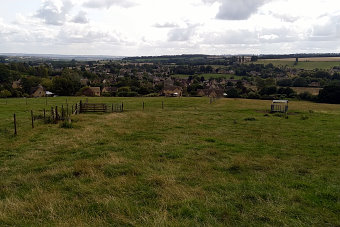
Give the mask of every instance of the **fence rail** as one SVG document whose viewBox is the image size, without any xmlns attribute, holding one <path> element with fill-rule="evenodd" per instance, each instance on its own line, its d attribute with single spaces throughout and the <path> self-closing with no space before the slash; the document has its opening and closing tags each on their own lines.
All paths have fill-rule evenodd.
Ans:
<svg viewBox="0 0 340 227">
<path fill-rule="evenodd" d="M 75 115 L 83 113 L 120 113 L 126 111 L 128 105 L 128 110 L 154 110 L 157 108 L 164 110 L 167 106 L 163 100 L 149 104 L 141 100 L 139 102 L 137 99 L 127 105 L 123 102 L 113 103 L 108 102 L 106 103 L 89 103 L 88 98 L 84 101 L 80 100 L 70 100 L 66 98 L 66 102 L 55 99 L 49 99 L 45 98 L 41 99 L 35 99 L 17 99 L 9 100 L 4 103 L 0 103 L 7 106 L 0 106 L 1 108 L 3 107 L 13 110 L 12 114 L 7 117 L 0 125 L 0 135 L 5 135 L 10 134 L 19 135 L 30 128 L 35 128 L 41 124 L 57 124 L 61 121 L 70 121 L 71 115 Z"/>
<path fill-rule="evenodd" d="M 107 106 L 106 104 L 98 103 L 80 103 L 80 107 L 81 111 L 80 111 L 81 113 L 92 112 L 107 112 L 108 107 Z"/>
</svg>

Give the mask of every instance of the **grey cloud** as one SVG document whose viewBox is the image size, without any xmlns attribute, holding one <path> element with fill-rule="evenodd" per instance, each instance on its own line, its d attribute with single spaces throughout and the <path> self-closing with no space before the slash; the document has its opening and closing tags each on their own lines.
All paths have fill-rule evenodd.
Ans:
<svg viewBox="0 0 340 227">
<path fill-rule="evenodd" d="M 295 42 L 300 40 L 298 32 L 292 29 L 281 27 L 282 28 L 268 29 L 262 29 L 259 33 L 259 39 L 261 43 L 278 43 L 291 42 Z"/>
<path fill-rule="evenodd" d="M 168 37 L 168 41 L 188 41 L 195 33 L 195 32 L 197 25 L 188 25 L 188 27 L 186 28 L 175 28 L 170 31 L 169 30 Z"/>
<path fill-rule="evenodd" d="M 73 6 L 71 2 L 68 0 L 66 0 L 62 2 L 63 4 L 61 8 L 59 9 L 56 5 L 53 0 L 46 0 L 36 14 L 36 17 L 40 18 L 44 20 L 46 24 L 53 25 L 63 25 L 65 22 L 67 13 L 71 10 Z"/>
<path fill-rule="evenodd" d="M 160 24 L 162 23 L 157 23 L 153 25 L 154 27 L 159 28 L 174 28 L 179 26 L 175 23 L 165 22 L 167 23 Z"/>
<path fill-rule="evenodd" d="M 112 44 L 121 43 L 122 41 L 119 34 L 115 33 L 104 32 L 95 30 L 94 28 L 90 26 L 85 26 L 87 27 L 66 27 L 63 29 L 61 29 L 57 37 L 58 42 L 61 43 L 67 44 L 78 43 L 110 43 Z"/>
<path fill-rule="evenodd" d="M 203 34 L 203 41 L 205 44 L 226 45 L 232 45 L 236 44 L 241 45 L 248 45 L 270 43 L 277 43 L 292 42 L 299 41 L 298 34 L 292 30 L 285 28 L 279 28 L 275 29 L 263 29 L 258 31 L 240 30 L 229 30 L 222 33 L 209 33 Z"/>
<path fill-rule="evenodd" d="M 340 15 L 337 15 L 329 17 L 326 23 L 322 25 L 314 25 L 312 29 L 312 32 L 309 39 L 311 40 L 318 41 L 326 41 L 339 40 L 340 38 Z"/>
<path fill-rule="evenodd" d="M 245 20 L 249 18 L 252 14 L 256 13 L 259 7 L 260 7 L 270 0 L 220 0 L 221 4 L 218 14 L 216 16 L 217 19 L 226 20 Z M 203 0 L 206 2 L 213 2 L 213 0 Z"/>
<path fill-rule="evenodd" d="M 82 24 L 87 24 L 89 21 L 87 17 L 87 16 L 86 12 L 82 11 L 80 11 L 72 20 L 71 22 Z"/>
<path fill-rule="evenodd" d="M 292 23 L 298 20 L 299 19 L 301 18 L 297 16 L 293 16 L 285 14 L 279 14 L 272 12 L 270 12 L 271 15 L 277 18 L 283 20 L 281 21 Z"/>
<path fill-rule="evenodd" d="M 91 8 L 109 8 L 115 5 L 118 6 L 125 8 L 128 8 L 136 5 L 137 4 L 133 2 L 128 0 L 89 0 L 83 4 L 84 7 Z"/>
<path fill-rule="evenodd" d="M 246 30 L 231 30 L 221 33 L 214 33 L 204 34 L 203 36 L 205 37 L 203 42 L 207 44 L 223 45 L 228 44 L 251 44 L 258 43 L 258 35 L 257 33 Z"/>
<path fill-rule="evenodd" d="M 208 4 L 212 4 L 218 1 L 221 1 L 219 0 L 201 0 L 204 2 L 202 3 Z"/>
</svg>

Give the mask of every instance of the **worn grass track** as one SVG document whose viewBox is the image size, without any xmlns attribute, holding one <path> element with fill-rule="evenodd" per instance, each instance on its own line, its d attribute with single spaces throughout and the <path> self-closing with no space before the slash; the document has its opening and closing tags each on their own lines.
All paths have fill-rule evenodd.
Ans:
<svg viewBox="0 0 340 227">
<path fill-rule="evenodd" d="M 86 225 L 97 226 L 114 225 L 149 226 L 250 225 L 335 226 L 340 224 L 340 106 L 302 102 L 290 103 L 291 114 L 287 119 L 279 115 L 266 114 L 271 102 L 255 100 L 221 99 L 211 105 L 206 98 L 190 98 L 174 99 L 152 98 L 144 99 L 147 107 L 142 111 L 141 98 L 116 99 L 112 98 L 91 98 L 90 102 L 104 102 L 108 103 L 124 101 L 127 111 L 123 113 L 105 114 L 86 114 L 73 116 L 73 129 L 64 129 L 56 125 L 45 125 L 38 122 L 35 129 L 30 129 L 24 106 L 19 104 L 23 100 L 9 100 L 9 104 L 0 105 L 1 127 L 10 127 L 10 121 L 13 110 L 17 111 L 24 127 L 20 128 L 19 135 L 15 137 L 4 133 L 0 134 L 0 225 L 58 225 L 75 226 Z M 44 100 L 37 99 L 29 106 L 37 111 L 44 108 Z M 55 104 L 64 102 L 64 97 L 51 100 Z M 161 101 L 165 101 L 165 110 L 161 109 Z M 69 98 L 69 102 L 80 100 Z"/>
</svg>

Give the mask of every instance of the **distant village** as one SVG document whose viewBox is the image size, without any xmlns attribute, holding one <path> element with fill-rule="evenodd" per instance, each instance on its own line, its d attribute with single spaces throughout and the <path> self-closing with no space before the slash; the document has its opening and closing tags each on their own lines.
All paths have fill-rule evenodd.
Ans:
<svg viewBox="0 0 340 227">
<path fill-rule="evenodd" d="M 340 68 L 336 67 L 328 70 L 306 70 L 281 66 L 275 66 L 271 63 L 267 64 L 257 64 L 253 57 L 242 57 L 224 60 L 212 57 L 205 59 L 206 63 L 199 63 L 140 62 L 123 60 L 119 61 L 98 61 L 86 62 L 82 61 L 54 62 L 40 62 L 33 64 L 19 62 L 1 63 L 0 67 L 1 73 L 7 77 L 1 81 L 0 93 L 1 97 L 34 97 L 57 96 L 117 96 L 121 97 L 154 96 L 179 97 L 180 96 L 250 98 L 254 99 L 295 98 L 313 100 L 322 88 L 340 79 L 339 73 Z"/>
</svg>

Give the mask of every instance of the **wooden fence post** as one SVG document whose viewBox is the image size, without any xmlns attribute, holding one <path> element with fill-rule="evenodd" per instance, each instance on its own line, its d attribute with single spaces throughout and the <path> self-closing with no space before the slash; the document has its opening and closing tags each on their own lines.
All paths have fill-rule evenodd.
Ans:
<svg viewBox="0 0 340 227">
<path fill-rule="evenodd" d="M 123 101 L 121 105 L 122 109 L 121 107 L 123 113 L 124 109 L 124 105 Z"/>
<path fill-rule="evenodd" d="M 46 111 L 44 107 L 44 122 L 46 119 Z"/>
<path fill-rule="evenodd" d="M 17 128 L 16 119 L 16 115 L 14 112 L 14 135 L 17 135 Z"/>
<path fill-rule="evenodd" d="M 54 122 L 54 111 L 52 106 L 51 108 L 51 114 L 52 122 Z"/>
<path fill-rule="evenodd" d="M 55 121 L 57 122 L 59 120 L 58 111 L 58 106 L 56 106 L 55 109 L 55 113 L 56 117 L 55 115 Z"/>
<path fill-rule="evenodd" d="M 79 109 L 79 113 L 82 113 L 82 100 L 80 100 Z"/>
<path fill-rule="evenodd" d="M 34 128 L 34 119 L 33 110 L 31 110 L 31 116 L 32 124 L 32 128 Z"/>
<path fill-rule="evenodd" d="M 61 119 L 63 120 L 65 116 L 64 111 L 64 106 L 62 104 L 61 115 Z"/>
</svg>

